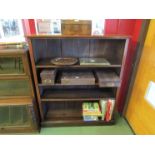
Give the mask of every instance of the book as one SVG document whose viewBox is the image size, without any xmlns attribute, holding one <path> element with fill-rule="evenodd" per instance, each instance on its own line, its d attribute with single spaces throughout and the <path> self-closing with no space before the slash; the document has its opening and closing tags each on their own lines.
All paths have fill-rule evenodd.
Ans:
<svg viewBox="0 0 155 155">
<path fill-rule="evenodd" d="M 108 122 L 110 117 L 110 109 L 111 103 L 110 99 L 108 99 L 107 104 L 107 108 L 105 118 L 106 122 Z"/>
<path fill-rule="evenodd" d="M 84 102 L 82 106 L 83 106 L 83 116 L 101 116 L 101 112 L 98 102 Z"/>
<path fill-rule="evenodd" d="M 106 111 L 107 107 L 107 100 L 101 99 L 100 102 L 102 115 L 102 120 L 106 119 L 105 118 Z"/>
<path fill-rule="evenodd" d="M 98 119 L 98 117 L 96 116 L 83 116 L 83 120 L 86 121 L 97 121 Z"/>
<path fill-rule="evenodd" d="M 105 119 L 108 123 L 112 118 L 113 113 L 115 102 L 115 100 L 109 99 L 108 98 L 107 105 L 107 109 L 106 112 Z"/>
<path fill-rule="evenodd" d="M 111 98 L 111 102 L 110 113 L 109 120 L 113 119 L 112 118 L 113 112 L 114 110 L 115 100 L 112 100 Z"/>
</svg>

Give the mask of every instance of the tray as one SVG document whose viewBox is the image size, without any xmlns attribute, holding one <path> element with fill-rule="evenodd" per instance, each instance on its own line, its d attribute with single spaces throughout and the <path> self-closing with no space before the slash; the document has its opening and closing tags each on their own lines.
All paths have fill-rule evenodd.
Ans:
<svg viewBox="0 0 155 155">
<path fill-rule="evenodd" d="M 110 65 L 110 63 L 104 58 L 80 58 L 80 65 Z"/>
<path fill-rule="evenodd" d="M 78 61 L 78 59 L 76 58 L 67 57 L 65 58 L 55 58 L 51 60 L 51 63 L 55 65 L 62 66 L 68 66 L 76 64 Z"/>
</svg>

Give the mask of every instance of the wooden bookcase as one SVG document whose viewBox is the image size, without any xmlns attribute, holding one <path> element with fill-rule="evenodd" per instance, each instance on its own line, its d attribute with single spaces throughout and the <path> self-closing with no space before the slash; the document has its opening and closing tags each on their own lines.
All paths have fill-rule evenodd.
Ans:
<svg viewBox="0 0 155 155">
<path fill-rule="evenodd" d="M 9 48 L 5 48 L 0 50 L 0 133 L 13 132 L 38 132 L 39 126 L 39 113 L 36 100 L 33 82 L 31 74 L 29 57 L 28 54 L 28 49 Z"/>
<path fill-rule="evenodd" d="M 57 79 L 54 85 L 50 84 L 42 84 L 40 77 L 40 72 L 45 69 L 57 69 L 58 71 L 71 70 L 85 70 L 89 71 L 102 70 L 104 71 L 109 70 L 115 72 L 120 77 L 122 69 L 124 64 L 126 53 L 128 47 L 129 37 L 125 36 L 67 36 L 63 35 L 59 36 L 43 35 L 30 35 L 32 36 L 27 36 L 29 45 L 29 49 L 34 79 L 40 111 L 42 122 L 41 121 L 42 126 L 80 125 L 107 125 L 114 124 L 114 114 L 112 119 L 109 123 L 101 120 L 88 122 L 83 121 L 82 114 L 82 101 L 98 101 L 101 99 L 106 99 L 110 98 L 115 99 L 117 92 L 117 87 L 108 87 L 100 88 L 96 79 L 95 85 L 86 85 L 88 86 L 80 85 L 68 85 L 70 86 L 62 85 Z M 81 66 L 78 62 L 76 65 L 68 66 L 58 66 L 54 65 L 50 62 L 52 58 L 56 57 L 65 57 L 88 58 L 103 58 L 107 59 L 111 63 L 107 66 L 93 65 Z"/>
</svg>

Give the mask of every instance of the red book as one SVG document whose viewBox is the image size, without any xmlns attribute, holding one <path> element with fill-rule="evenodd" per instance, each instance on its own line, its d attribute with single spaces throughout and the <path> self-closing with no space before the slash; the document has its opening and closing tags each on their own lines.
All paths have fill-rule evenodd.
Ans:
<svg viewBox="0 0 155 155">
<path fill-rule="evenodd" d="M 110 116 L 111 114 L 110 113 L 111 109 L 110 111 L 112 104 L 112 103 L 110 99 L 108 99 L 107 104 L 107 109 L 105 118 L 106 122 L 110 121 Z"/>
</svg>

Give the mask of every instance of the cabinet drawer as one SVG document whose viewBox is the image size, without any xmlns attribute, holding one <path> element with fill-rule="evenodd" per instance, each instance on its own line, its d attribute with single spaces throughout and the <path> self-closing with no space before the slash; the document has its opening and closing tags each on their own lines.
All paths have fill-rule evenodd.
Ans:
<svg viewBox="0 0 155 155">
<path fill-rule="evenodd" d="M 17 80 L 0 80 L 0 97 L 10 97 L 25 96 L 32 96 L 32 89 L 31 87 L 28 79 L 24 79 L 20 80 L 19 79 Z"/>
<path fill-rule="evenodd" d="M 23 74 L 25 73 L 22 60 L 22 57 L 10 57 L 2 56 L 4 57 L 0 57 L 0 75 L 7 74 L 16 74 L 18 75 Z"/>
</svg>

